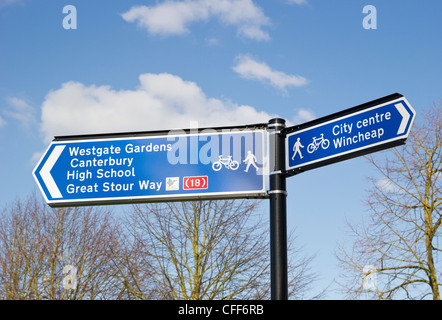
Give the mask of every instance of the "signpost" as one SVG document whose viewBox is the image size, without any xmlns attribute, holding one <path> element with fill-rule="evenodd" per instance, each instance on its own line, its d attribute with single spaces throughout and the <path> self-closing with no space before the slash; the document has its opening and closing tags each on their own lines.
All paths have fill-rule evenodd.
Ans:
<svg viewBox="0 0 442 320">
<path fill-rule="evenodd" d="M 165 201 L 177 200 L 249 197 L 256 198 L 266 197 L 266 168 L 264 164 L 264 148 L 265 129 L 226 129 L 218 131 L 213 129 L 184 131 L 165 133 L 132 134 L 91 136 L 63 137 L 54 139 L 33 172 L 36 181 L 49 205 L 57 206 Z"/>
<path fill-rule="evenodd" d="M 372 152 L 403 144 L 408 136 L 411 127 L 415 117 L 415 112 L 406 99 L 401 94 L 395 94 L 373 101 L 297 126 L 286 129 L 286 169 L 289 176 L 308 170 Z"/>
<path fill-rule="evenodd" d="M 269 142 L 271 158 L 269 170 L 270 180 L 270 189 L 268 192 L 270 196 L 270 259 L 271 265 L 270 269 L 271 281 L 271 300 L 288 300 L 288 275 L 287 252 L 287 209 L 286 200 L 287 196 L 286 185 L 286 176 L 284 171 L 285 163 L 285 158 L 284 154 L 285 146 L 285 138 L 283 132 L 285 125 L 285 120 L 277 118 L 269 120 L 268 127 L 270 134 Z"/>
<path fill-rule="evenodd" d="M 63 206 L 205 199 L 240 198 L 270 198 L 271 299 L 284 300 L 288 298 L 287 259 L 286 178 L 304 171 L 405 143 L 415 117 L 415 111 L 401 94 L 394 94 L 300 125 L 286 128 L 284 119 L 274 118 L 266 124 L 225 128 L 168 132 L 157 132 L 58 137 L 54 139 L 33 171 L 34 177 L 49 206 Z M 266 160 L 266 145 L 267 135 L 269 143 L 269 166 Z"/>
</svg>

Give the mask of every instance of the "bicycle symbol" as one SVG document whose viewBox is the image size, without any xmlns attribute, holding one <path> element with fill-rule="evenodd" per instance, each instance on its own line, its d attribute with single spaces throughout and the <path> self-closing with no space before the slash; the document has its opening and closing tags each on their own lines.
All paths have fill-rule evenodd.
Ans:
<svg viewBox="0 0 442 320">
<path fill-rule="evenodd" d="M 328 148 L 330 144 L 330 142 L 328 139 L 324 139 L 324 134 L 322 133 L 319 138 L 314 137 L 313 140 L 314 141 L 307 146 L 307 150 L 309 153 L 313 153 L 314 152 L 321 146 L 324 150 Z"/>
<path fill-rule="evenodd" d="M 232 160 L 232 156 L 229 156 L 225 158 L 222 157 L 224 156 L 219 156 L 219 160 L 213 163 L 212 168 L 215 172 L 216 171 L 222 170 L 221 169 L 224 164 L 225 168 L 232 170 L 237 170 L 239 167 L 239 162 L 234 160 Z"/>
</svg>

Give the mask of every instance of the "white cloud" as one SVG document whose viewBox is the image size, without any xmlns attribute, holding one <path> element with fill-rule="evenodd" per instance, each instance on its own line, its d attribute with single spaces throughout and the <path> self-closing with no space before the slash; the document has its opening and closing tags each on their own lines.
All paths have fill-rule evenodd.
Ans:
<svg viewBox="0 0 442 320">
<path fill-rule="evenodd" d="M 46 151 L 47 150 L 42 150 L 40 151 L 34 152 L 29 160 L 29 164 L 34 167 L 40 160 L 43 156 Z"/>
<path fill-rule="evenodd" d="M 405 192 L 403 189 L 393 182 L 394 181 L 386 177 L 383 178 L 381 178 L 376 181 L 376 187 L 382 190 L 383 192 L 388 193 L 393 193 L 400 194 Z"/>
<path fill-rule="evenodd" d="M 279 89 L 284 90 L 288 87 L 294 86 L 297 87 L 303 86 L 307 84 L 308 80 L 301 76 L 289 74 L 279 71 L 271 69 L 266 63 L 258 61 L 247 55 L 241 55 L 236 57 L 237 64 L 232 69 L 237 73 L 243 78 L 251 80 L 257 80 L 266 83 L 268 83 L 275 87 Z"/>
<path fill-rule="evenodd" d="M 269 20 L 264 14 L 261 8 L 255 5 L 252 0 L 187 0 L 183 1 L 166 1 L 153 6 L 134 6 L 128 11 L 122 14 L 124 21 L 137 23 L 138 26 L 146 29 L 150 34 L 157 35 L 180 35 L 190 32 L 188 26 L 192 23 L 200 21 L 207 21 L 212 18 L 218 18 L 222 23 L 236 27 L 240 35 L 257 40 L 268 40 L 269 36 L 267 32 L 263 31 L 262 27 L 269 24 Z"/>
<path fill-rule="evenodd" d="M 23 4 L 23 0 L 0 0 L 0 8 L 2 8 L 10 5 L 17 4 L 21 5 Z"/>
<path fill-rule="evenodd" d="M 28 126 L 35 122 L 35 111 L 33 107 L 28 104 L 25 100 L 15 97 L 8 97 L 5 99 L 10 108 L 4 110 L 3 114 L 8 117 L 12 118 L 18 121 L 22 126 Z"/>
<path fill-rule="evenodd" d="M 4 120 L 0 117 L 0 127 L 4 126 L 5 124 L 6 126 L 6 121 Z"/>
<path fill-rule="evenodd" d="M 215 38 L 208 38 L 210 39 L 206 39 L 206 42 L 208 46 L 218 46 L 219 44 L 219 40 Z"/>
<path fill-rule="evenodd" d="M 291 4 L 296 4 L 298 5 L 307 4 L 307 1 L 305 0 L 288 0 L 288 3 Z"/>
<path fill-rule="evenodd" d="M 293 121 L 294 124 L 301 124 L 315 119 L 316 117 L 316 116 L 312 111 L 305 109 L 301 109 L 298 109 L 292 121 Z"/>
<path fill-rule="evenodd" d="M 207 97 L 196 83 L 184 80 L 177 76 L 168 73 L 156 74 L 147 73 L 139 76 L 140 85 L 134 90 L 115 90 L 108 86 L 85 85 L 78 82 L 69 82 L 62 84 L 61 88 L 49 92 L 42 105 L 41 128 L 44 135 L 45 142 L 49 142 L 54 136 L 61 135 L 137 131 L 164 130 L 190 127 L 190 122 L 197 121 L 199 127 L 225 126 L 267 122 L 272 116 L 264 112 L 260 112 L 250 106 L 233 104 L 229 102 Z"/>
</svg>

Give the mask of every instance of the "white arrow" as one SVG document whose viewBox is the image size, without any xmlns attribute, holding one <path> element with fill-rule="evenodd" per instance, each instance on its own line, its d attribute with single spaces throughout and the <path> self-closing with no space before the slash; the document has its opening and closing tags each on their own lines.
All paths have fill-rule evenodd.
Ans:
<svg viewBox="0 0 442 320">
<path fill-rule="evenodd" d="M 50 172 L 53 167 L 66 146 L 64 145 L 57 145 L 54 149 L 44 165 L 40 171 L 40 174 L 52 198 L 63 198 L 63 197 L 56 184 Z"/>
<path fill-rule="evenodd" d="M 402 103 L 396 103 L 395 106 L 401 115 L 402 116 L 402 120 L 398 130 L 397 135 L 403 134 L 405 131 L 410 115 L 405 108 Z"/>
</svg>

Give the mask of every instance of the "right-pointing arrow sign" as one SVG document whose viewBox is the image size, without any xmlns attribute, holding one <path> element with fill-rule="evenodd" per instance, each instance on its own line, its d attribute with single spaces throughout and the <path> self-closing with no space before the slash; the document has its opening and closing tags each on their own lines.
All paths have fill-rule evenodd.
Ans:
<svg viewBox="0 0 442 320">
<path fill-rule="evenodd" d="M 406 99 L 401 94 L 394 94 L 316 120 L 286 129 L 286 169 L 288 176 L 318 167 L 402 144 L 408 136 L 416 113 Z"/>
<path fill-rule="evenodd" d="M 404 133 L 406 128 L 407 128 L 408 121 L 410 117 L 410 114 L 406 109 L 402 103 L 398 103 L 396 104 L 395 105 L 396 109 L 398 110 L 402 117 L 402 120 L 400 124 L 399 128 L 397 132 L 397 135 L 400 135 Z"/>
</svg>

